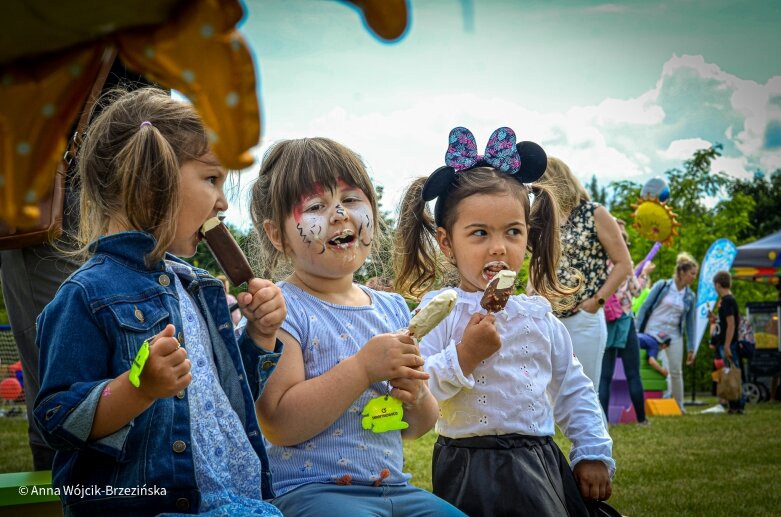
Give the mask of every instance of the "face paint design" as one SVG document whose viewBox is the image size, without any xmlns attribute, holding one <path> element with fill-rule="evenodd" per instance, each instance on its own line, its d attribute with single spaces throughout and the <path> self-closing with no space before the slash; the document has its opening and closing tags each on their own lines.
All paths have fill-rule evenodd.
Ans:
<svg viewBox="0 0 781 517">
<path fill-rule="evenodd" d="M 358 240 L 360 244 L 366 247 L 370 247 L 373 242 L 374 232 L 374 228 L 371 207 L 363 205 L 354 210 L 359 221 L 358 236 Z"/>
<path fill-rule="evenodd" d="M 340 179 L 336 190 L 327 196 L 321 187 L 316 186 L 313 193 L 303 198 L 300 203 L 293 208 L 292 215 L 296 225 L 296 230 L 302 240 L 308 247 L 315 243 L 317 254 L 322 255 L 329 249 L 333 252 L 350 251 L 359 246 L 370 247 L 373 242 L 374 226 L 371 206 L 358 188 L 349 186 Z M 349 192 L 358 190 L 355 197 Z"/>
</svg>

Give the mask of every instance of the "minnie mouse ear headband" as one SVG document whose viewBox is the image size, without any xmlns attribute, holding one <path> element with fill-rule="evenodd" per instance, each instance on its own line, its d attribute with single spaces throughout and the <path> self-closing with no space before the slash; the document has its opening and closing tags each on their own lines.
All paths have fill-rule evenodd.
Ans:
<svg viewBox="0 0 781 517">
<path fill-rule="evenodd" d="M 422 196 L 424 201 L 430 201 L 436 198 L 434 214 L 436 224 L 441 227 L 443 216 L 442 212 L 445 198 L 457 180 L 458 174 L 462 174 L 475 167 L 488 166 L 510 175 L 522 183 L 530 183 L 540 178 L 547 168 L 547 156 L 544 150 L 535 142 L 525 141 L 516 145 L 516 135 L 512 129 L 505 127 L 498 128 L 491 134 L 484 155 L 477 154 L 477 148 L 474 136 L 467 128 L 456 127 L 449 133 L 449 143 L 445 158 L 446 165 L 435 170 L 423 185 Z"/>
</svg>

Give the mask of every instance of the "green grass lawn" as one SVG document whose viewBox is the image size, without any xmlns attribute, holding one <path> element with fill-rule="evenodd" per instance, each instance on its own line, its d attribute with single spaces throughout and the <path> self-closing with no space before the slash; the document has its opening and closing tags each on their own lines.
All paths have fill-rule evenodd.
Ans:
<svg viewBox="0 0 781 517">
<path fill-rule="evenodd" d="M 645 428 L 629 425 L 611 426 L 617 470 L 613 483 L 612 505 L 629 517 L 696 516 L 777 516 L 781 514 L 781 403 L 767 403 L 749 405 L 745 417 L 722 414 L 697 414 L 716 402 L 714 398 L 704 398 L 708 405 L 686 408 L 689 413 L 686 417 L 651 417 L 652 426 Z M 436 435 L 429 433 L 420 439 L 405 444 L 407 468 L 413 475 L 412 484 L 431 490 L 430 458 Z M 570 442 L 559 433 L 555 440 L 568 456 Z"/>
<path fill-rule="evenodd" d="M 749 405 L 745 416 L 697 414 L 716 402 L 711 398 L 704 398 L 708 405 L 687 408 L 690 413 L 684 417 L 650 417 L 652 424 L 649 428 L 626 425 L 611 426 L 610 431 L 614 441 L 614 453 L 618 468 L 614 481 L 612 504 L 628 517 L 695 516 L 781 516 L 781 403 L 767 403 Z M 31 469 L 31 457 L 27 447 L 26 420 L 19 418 L 0 418 L 0 472 L 26 471 Z M 435 434 L 430 433 L 420 439 L 405 444 L 406 468 L 413 476 L 412 483 L 430 491 L 430 460 Z M 566 455 L 569 450 L 569 442 L 560 435 L 555 438 Z"/>
</svg>

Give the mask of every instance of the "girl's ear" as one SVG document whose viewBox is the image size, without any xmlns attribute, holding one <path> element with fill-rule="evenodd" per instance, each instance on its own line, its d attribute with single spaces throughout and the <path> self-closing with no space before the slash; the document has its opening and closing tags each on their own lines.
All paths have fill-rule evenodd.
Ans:
<svg viewBox="0 0 781 517">
<path fill-rule="evenodd" d="M 455 261 L 454 253 L 451 242 L 446 230 L 442 227 L 437 227 L 436 232 L 436 239 L 442 252 L 451 263 Z"/>
<path fill-rule="evenodd" d="M 282 253 L 285 251 L 283 242 L 282 233 L 275 223 L 269 219 L 265 219 L 263 222 L 263 228 L 265 233 L 276 250 Z"/>
</svg>

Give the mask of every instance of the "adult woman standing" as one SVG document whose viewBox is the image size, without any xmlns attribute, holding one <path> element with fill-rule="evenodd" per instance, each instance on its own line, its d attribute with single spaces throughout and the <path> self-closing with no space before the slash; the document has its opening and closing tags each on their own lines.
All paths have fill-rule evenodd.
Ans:
<svg viewBox="0 0 781 517">
<path fill-rule="evenodd" d="M 558 274 L 560 281 L 568 287 L 573 287 L 582 281 L 583 288 L 575 297 L 575 303 L 572 309 L 556 312 L 556 316 L 562 321 L 570 333 L 574 351 L 583 366 L 585 373 L 598 390 L 603 356 L 607 339 L 607 331 L 603 307 L 605 302 L 617 289 L 631 273 L 631 258 L 616 221 L 604 207 L 591 201 L 585 189 L 566 164 L 557 158 L 549 157 L 546 171 L 539 183 L 551 188 L 558 204 L 561 227 L 562 253 Z M 607 268 L 608 259 L 615 265 L 609 273 Z"/>
<path fill-rule="evenodd" d="M 677 256 L 675 275 L 672 279 L 657 281 L 638 312 L 637 319 L 638 331 L 650 334 L 665 332 L 672 337 L 671 344 L 666 351 L 672 396 L 683 412 L 683 374 L 682 367 L 683 345 L 683 335 L 687 335 L 687 345 L 688 351 L 687 364 L 692 364 L 694 360 L 694 336 L 696 336 L 696 297 L 689 287 L 697 277 L 698 264 L 690 254 L 683 252 Z"/>
<path fill-rule="evenodd" d="M 614 294 L 621 307 L 621 315 L 607 323 L 608 333 L 607 345 L 603 358 L 601 375 L 598 392 L 601 405 L 606 415 L 608 415 L 612 380 L 615 370 L 616 358 L 621 358 L 627 382 L 629 394 L 639 425 L 650 425 L 645 415 L 643 386 L 640 373 L 640 349 L 632 309 L 632 301 L 649 283 L 649 275 L 656 268 L 652 261 L 647 261 L 644 266 L 638 278 L 631 273 Z M 617 219 L 625 243 L 629 246 L 628 236 L 623 220 Z"/>
</svg>

